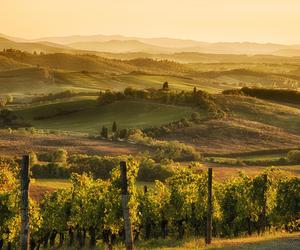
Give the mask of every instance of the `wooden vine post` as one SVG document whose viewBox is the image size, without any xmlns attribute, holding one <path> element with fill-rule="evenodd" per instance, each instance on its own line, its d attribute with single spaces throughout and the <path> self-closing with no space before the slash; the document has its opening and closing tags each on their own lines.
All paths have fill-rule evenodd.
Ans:
<svg viewBox="0 0 300 250">
<path fill-rule="evenodd" d="M 30 233 L 29 226 L 29 181 L 30 183 L 29 174 L 29 156 L 25 154 L 22 158 L 21 167 L 20 179 L 21 189 L 21 202 L 20 206 L 21 212 L 21 223 L 20 242 L 21 250 L 29 250 Z"/>
<path fill-rule="evenodd" d="M 263 179 L 264 179 L 264 183 L 263 198 L 263 204 L 261 220 L 261 229 L 262 233 L 265 233 L 266 225 L 266 218 L 267 202 L 267 193 L 266 195 L 267 189 L 268 178 L 267 174 L 264 174 Z"/>
<path fill-rule="evenodd" d="M 126 250 L 133 250 L 134 248 L 133 244 L 133 240 L 131 224 L 129 208 L 128 204 L 129 200 L 128 188 L 127 181 L 127 169 L 126 162 L 121 162 L 120 165 L 121 173 L 122 193 L 122 206 L 124 222 L 125 238 L 125 244 Z"/>
<path fill-rule="evenodd" d="M 206 244 L 211 244 L 212 238 L 212 168 L 208 168 L 208 192 L 207 209 L 207 220 L 206 237 Z"/>
</svg>

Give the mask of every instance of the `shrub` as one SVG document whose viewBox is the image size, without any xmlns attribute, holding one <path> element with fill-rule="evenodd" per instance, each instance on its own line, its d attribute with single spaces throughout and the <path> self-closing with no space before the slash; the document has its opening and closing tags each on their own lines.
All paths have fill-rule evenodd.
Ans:
<svg viewBox="0 0 300 250">
<path fill-rule="evenodd" d="M 122 129 L 119 131 L 119 135 L 118 135 L 120 139 L 124 139 L 127 138 L 128 134 L 128 130 L 126 129 Z"/>
<path fill-rule="evenodd" d="M 100 135 L 102 138 L 108 139 L 108 128 L 104 126 L 103 125 Z"/>
<path fill-rule="evenodd" d="M 35 152 L 31 151 L 29 154 L 30 164 L 30 166 L 32 166 L 36 164 L 37 164 L 38 161 L 37 156 Z"/>
<path fill-rule="evenodd" d="M 174 171 L 170 165 L 164 165 L 156 163 L 155 162 L 154 160 L 148 158 L 141 161 L 138 174 L 138 177 L 137 177 L 139 181 L 153 181 L 158 180 L 163 181 L 168 178 L 172 176 L 174 173 Z"/>
<path fill-rule="evenodd" d="M 65 149 L 59 149 L 57 150 L 52 153 L 52 162 L 55 163 L 60 163 L 65 165 L 67 163 L 68 153 Z"/>
<path fill-rule="evenodd" d="M 156 150 L 154 154 L 154 158 L 156 161 L 160 161 L 165 158 L 175 160 L 197 160 L 201 159 L 201 155 L 191 146 L 185 144 L 175 140 L 173 141 L 165 141 L 157 140 L 144 134 L 141 130 L 137 129 L 133 130 L 131 130 L 131 132 L 129 136 L 129 139 L 134 141 L 140 144 L 148 146 L 153 148 Z"/>
<path fill-rule="evenodd" d="M 298 150 L 292 150 L 288 152 L 287 158 L 289 162 L 294 163 L 300 163 L 300 151 Z"/>
<path fill-rule="evenodd" d="M 54 163 L 48 163 L 50 164 L 43 165 L 37 164 L 32 166 L 31 169 L 33 178 L 69 178 L 70 176 L 70 172 L 68 168 L 60 164 Z"/>
<path fill-rule="evenodd" d="M 300 92 L 294 90 L 286 89 L 277 89 L 257 88 L 252 88 L 244 87 L 240 89 L 227 90 L 223 91 L 223 94 L 244 95 L 245 95 L 258 98 L 285 102 L 289 103 L 298 104 L 300 103 L 299 99 L 300 95 Z"/>
</svg>

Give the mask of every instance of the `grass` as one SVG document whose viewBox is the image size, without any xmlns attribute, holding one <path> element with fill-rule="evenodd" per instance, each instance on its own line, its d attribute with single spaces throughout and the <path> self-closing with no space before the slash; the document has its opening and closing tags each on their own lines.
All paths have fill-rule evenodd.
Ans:
<svg viewBox="0 0 300 250">
<path fill-rule="evenodd" d="M 122 101 L 103 106 L 98 106 L 95 100 L 78 100 L 80 101 L 67 102 L 43 105 L 30 108 L 25 108 L 21 110 L 16 110 L 17 114 L 23 117 L 32 124 L 36 128 L 52 129 L 69 131 L 95 133 L 99 131 L 102 126 L 112 127 L 113 121 L 116 121 L 120 128 L 142 128 L 161 125 L 167 123 L 178 120 L 185 117 L 189 117 L 194 111 L 192 107 L 182 107 L 171 105 L 134 101 Z"/>
<path fill-rule="evenodd" d="M 35 179 L 33 183 L 31 184 L 34 186 L 40 186 L 50 188 L 56 189 L 63 188 L 69 188 L 71 187 L 71 183 L 69 179 Z"/>
<path fill-rule="evenodd" d="M 246 174 L 251 177 L 253 177 L 261 173 L 267 167 L 259 166 L 232 166 L 228 165 L 226 166 L 219 164 L 208 164 L 209 166 L 213 168 L 214 178 L 217 182 L 218 181 L 222 182 L 230 178 L 238 176 L 239 172 L 243 172 Z M 298 165 L 293 165 L 291 166 L 276 166 L 276 168 L 278 168 L 282 170 L 284 170 L 294 175 L 299 177 L 300 175 L 300 166 Z"/>
<path fill-rule="evenodd" d="M 137 89 L 154 88 L 161 88 L 163 82 L 168 81 L 172 89 L 179 90 L 191 90 L 196 85 L 197 87 L 198 83 L 191 78 L 180 77 L 178 76 L 158 75 L 130 74 L 122 74 L 118 75 L 110 76 L 105 75 L 94 72 L 83 74 L 79 72 L 62 72 L 64 78 L 61 76 L 61 83 L 69 82 L 73 87 L 78 88 L 87 88 L 101 90 L 112 89 L 120 91 L 129 86 Z"/>
<path fill-rule="evenodd" d="M 175 250 L 179 249 L 184 250 L 192 250 L 190 249 L 199 250 L 203 250 L 207 249 L 212 250 L 268 250 L 295 250 L 300 248 L 300 233 L 270 233 L 262 236 L 241 237 L 237 238 L 224 239 L 218 238 L 213 238 L 212 245 L 205 245 L 203 238 L 196 238 L 190 237 L 180 241 L 169 238 L 165 239 L 156 239 L 145 241 L 139 241 L 135 242 L 135 249 L 142 250 L 152 249 L 169 250 Z M 114 249 L 126 249 L 122 243 L 117 243 L 114 247 Z M 103 243 L 99 241 L 99 243 L 95 249 L 105 249 Z M 60 249 L 66 250 L 70 250 L 70 247 L 64 247 Z M 85 249 L 90 249 L 88 248 L 82 248 Z"/>
<path fill-rule="evenodd" d="M 257 122 L 266 124 L 280 128 L 295 133 L 299 133 L 300 119 L 300 109 L 295 107 L 291 107 L 283 104 L 274 103 L 266 101 L 248 97 L 232 96 L 228 97 L 224 96 L 218 96 L 217 102 L 229 111 L 232 116 Z"/>
<path fill-rule="evenodd" d="M 260 161 L 273 160 L 277 160 L 279 159 L 287 156 L 287 154 L 267 154 L 263 155 L 250 155 L 246 156 L 228 157 L 209 157 L 207 158 L 212 158 L 219 161 L 219 162 L 224 161 L 229 162 L 233 162 L 237 160 L 254 161 Z"/>
<path fill-rule="evenodd" d="M 40 186 L 53 189 L 65 188 L 69 188 L 71 187 L 71 183 L 70 179 L 34 179 L 31 185 L 36 186 Z M 137 182 L 137 186 L 139 189 L 143 189 L 145 185 L 146 186 L 151 188 L 152 187 L 154 183 L 152 182 Z"/>
<path fill-rule="evenodd" d="M 44 77 L 41 70 L 31 67 L 25 69 L 20 69 L 0 72 L 0 88 L 1 94 L 12 94 L 15 96 L 31 96 L 35 94 L 43 94 L 59 92 L 66 90 L 72 90 L 76 92 L 87 92 L 111 89 L 121 91 L 129 86 L 137 89 L 154 88 L 160 88 L 165 81 L 169 82 L 171 88 L 178 91 L 185 90 L 192 90 L 194 86 L 212 93 L 218 93 L 225 89 L 217 85 L 207 84 L 207 81 L 201 81 L 186 77 L 168 75 L 140 74 L 120 74 L 112 75 L 95 72 L 86 73 L 62 70 L 55 70 L 52 74 L 53 80 Z"/>
<path fill-rule="evenodd" d="M 262 236 L 243 237 L 230 239 L 213 239 L 211 246 L 205 246 L 204 239 L 202 238 L 192 238 L 181 241 L 171 240 L 155 240 L 142 242 L 136 245 L 137 249 L 159 249 L 163 250 L 180 249 L 184 250 L 191 249 L 205 249 L 236 250 L 265 250 L 269 249 L 276 250 L 299 249 L 300 245 L 300 233 L 289 234 L 287 233 L 278 233 L 274 234 L 266 234 Z"/>
<path fill-rule="evenodd" d="M 260 160 L 275 160 L 280 158 L 285 157 L 288 155 L 286 154 L 268 154 L 264 155 L 259 155 L 243 156 L 239 156 L 238 159 L 245 160 L 249 160 L 253 161 Z"/>
<path fill-rule="evenodd" d="M 33 151 L 37 153 L 53 152 L 55 150 L 59 148 L 63 148 L 69 152 L 69 154 L 76 154 L 103 155 L 113 156 L 120 155 L 133 155 L 146 150 L 149 148 L 140 145 L 117 141 L 93 139 L 89 138 L 81 133 L 70 132 L 66 133 L 55 131 L 41 131 L 32 133 L 24 130 L 23 128 L 18 130 L 14 130 L 11 134 L 6 130 L 0 130 L 0 155 L 11 157 L 19 157 L 26 152 Z"/>
</svg>

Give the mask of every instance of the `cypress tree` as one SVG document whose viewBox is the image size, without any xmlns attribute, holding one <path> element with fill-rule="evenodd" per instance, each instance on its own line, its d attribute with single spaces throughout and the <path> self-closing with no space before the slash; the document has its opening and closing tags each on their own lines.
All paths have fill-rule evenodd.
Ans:
<svg viewBox="0 0 300 250">
<path fill-rule="evenodd" d="M 116 121 L 114 121 L 112 127 L 112 131 L 113 133 L 117 132 L 117 126 Z"/>
</svg>

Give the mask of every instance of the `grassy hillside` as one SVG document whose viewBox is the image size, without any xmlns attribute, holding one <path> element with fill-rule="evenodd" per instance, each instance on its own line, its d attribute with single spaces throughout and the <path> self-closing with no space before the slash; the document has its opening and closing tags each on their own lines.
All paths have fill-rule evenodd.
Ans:
<svg viewBox="0 0 300 250">
<path fill-rule="evenodd" d="M 300 118 L 300 109 L 295 107 L 291 107 L 283 104 L 274 103 L 253 98 L 249 97 L 233 96 L 217 95 L 216 102 L 223 106 L 226 110 L 227 109 L 232 116 L 261 123 L 280 128 L 284 130 L 292 133 L 299 134 Z"/>
<path fill-rule="evenodd" d="M 183 64 L 168 60 L 155 60 L 147 58 L 139 58 L 122 60 L 104 58 L 95 55 L 58 53 L 48 54 L 33 54 L 16 51 L 7 51 L 5 52 L 0 52 L 0 83 L 3 94 L 12 93 L 25 93 L 56 92 L 68 89 L 83 91 L 99 91 L 99 89 L 115 89 L 120 90 L 130 86 L 138 88 L 160 87 L 163 82 L 168 81 L 174 90 L 187 90 L 195 86 L 213 93 L 221 92 L 226 89 L 235 88 L 241 86 L 256 86 L 290 88 L 296 88 L 300 85 L 299 64 L 293 64 L 285 62 L 284 64 L 258 63 L 249 63 L 239 62 L 238 57 L 245 58 L 245 56 L 227 55 L 224 57 L 232 57 L 235 63 L 219 63 Z M 49 76 L 41 78 L 34 67 L 46 71 Z M 218 59 L 222 55 L 201 55 L 205 57 L 210 57 Z M 31 81 L 30 91 L 26 90 L 23 86 L 29 86 Z M 21 68 L 27 68 L 27 70 L 13 71 Z M 9 87 L 5 85 L 9 81 Z M 47 82 L 47 87 L 43 84 Z"/>
<path fill-rule="evenodd" d="M 204 120 L 200 122 L 194 123 L 186 127 L 176 128 L 165 134 L 158 133 L 157 136 L 159 139 L 170 140 L 176 139 L 195 146 L 199 150 L 206 153 L 222 153 L 241 152 L 285 148 L 294 148 L 300 146 L 299 140 L 300 140 L 299 128 L 300 124 L 300 110 L 294 107 L 290 107 L 282 104 L 278 104 L 249 97 L 237 96 L 215 95 L 213 99 L 216 105 L 226 112 L 226 116 L 221 119 L 216 119 Z"/>
<path fill-rule="evenodd" d="M 263 123 L 255 122 L 244 119 L 229 118 L 227 119 L 223 119 L 204 121 L 199 124 L 194 124 L 191 126 L 174 130 L 170 133 L 158 137 L 159 139 L 168 140 L 175 140 L 175 139 L 194 146 L 200 151 L 206 153 L 222 153 L 243 152 L 269 149 L 290 148 L 300 146 L 299 142 L 300 136 L 286 131 L 273 126 L 269 126 Z"/>
<path fill-rule="evenodd" d="M 6 133 L 8 132 L 0 129 L 0 152 L 1 156 L 20 157 L 25 151 L 27 152 L 32 151 L 40 153 L 51 152 L 59 148 L 65 148 L 70 154 L 74 154 L 78 153 L 82 154 L 114 156 L 119 155 L 127 155 L 131 154 L 134 155 L 142 151 L 142 152 L 148 148 L 137 145 L 113 141 L 95 140 L 82 136 L 81 133 L 62 133 L 55 131 L 48 133 L 36 133 L 26 132 L 23 130 L 15 131 L 12 133 Z"/>
<path fill-rule="evenodd" d="M 13 70 L 23 68 L 30 67 L 30 65 L 24 63 L 18 62 L 10 58 L 5 57 L 0 55 L 0 72 L 2 71 Z"/>
<path fill-rule="evenodd" d="M 178 140 L 196 147 L 199 151 L 207 153 L 226 153 L 254 151 L 272 149 L 287 149 L 299 147 L 300 136 L 299 132 L 300 120 L 300 109 L 257 99 L 255 98 L 239 96 L 231 96 L 219 94 L 212 96 L 213 100 L 217 106 L 227 113 L 224 118 L 204 120 L 192 123 L 187 126 L 173 128 L 168 132 L 154 134 L 157 138 L 165 140 Z M 146 128 L 168 124 L 173 121 L 177 121 L 183 118 L 189 118 L 192 113 L 201 110 L 190 107 L 161 104 L 152 102 L 136 101 L 121 101 L 103 106 L 98 106 L 94 99 L 90 97 L 79 97 L 75 100 L 58 103 L 39 105 L 20 109 L 16 111 L 18 115 L 22 116 L 35 127 L 60 130 L 95 133 L 104 125 L 110 128 L 113 121 L 116 121 L 120 128 Z"/>
<path fill-rule="evenodd" d="M 154 88 L 161 88 L 164 82 L 168 81 L 172 90 L 192 90 L 194 86 L 213 93 L 217 93 L 225 89 L 233 88 L 230 86 L 226 86 L 222 87 L 212 83 L 202 82 L 186 77 L 163 75 L 159 75 L 136 73 L 113 75 L 107 75 L 97 72 L 79 72 L 60 70 L 50 70 L 42 68 L 32 67 L 0 72 L 0 86 L 1 94 L 28 95 L 46 93 L 44 94 L 58 92 L 66 90 L 80 91 L 93 91 L 98 92 L 102 90 L 112 89 L 117 90 L 123 90 L 129 86 L 137 89 Z"/>
<path fill-rule="evenodd" d="M 48 71 L 42 68 L 32 67 L 23 68 L 14 70 L 4 71 L 0 72 L 0 88 L 1 94 L 6 94 L 10 93 L 20 95 L 28 94 L 33 93 L 41 93 L 54 91 L 58 88 L 52 81 Z"/>
<path fill-rule="evenodd" d="M 103 125 L 110 127 L 115 120 L 120 128 L 126 128 L 133 127 L 142 128 L 160 125 L 178 120 L 184 117 L 189 117 L 193 111 L 193 109 L 189 107 L 182 107 L 153 103 L 130 101 L 122 101 L 103 106 L 98 106 L 95 100 L 89 99 L 85 100 L 44 105 L 18 110 L 17 114 L 23 117 L 31 123 L 34 127 L 69 131 L 86 132 L 97 133 Z"/>
</svg>

